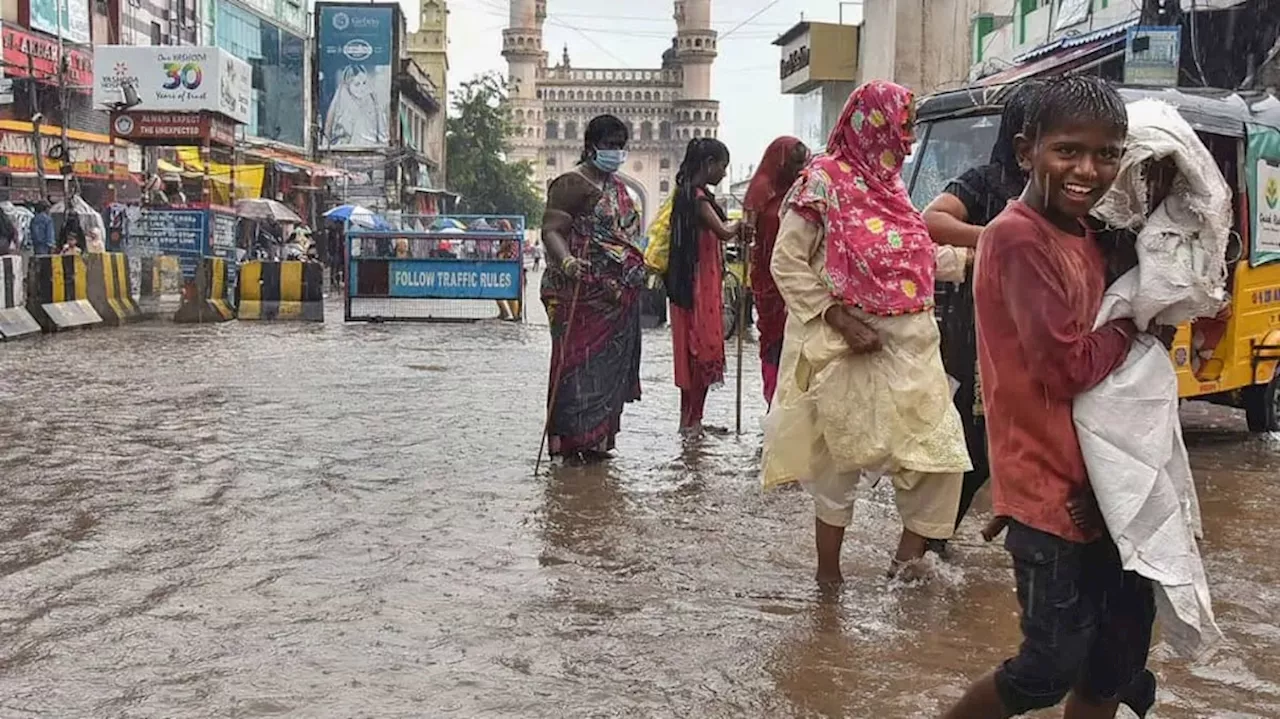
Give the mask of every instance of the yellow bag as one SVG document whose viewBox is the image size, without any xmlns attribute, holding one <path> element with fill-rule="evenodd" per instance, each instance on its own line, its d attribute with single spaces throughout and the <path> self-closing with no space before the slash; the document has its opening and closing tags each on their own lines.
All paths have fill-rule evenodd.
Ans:
<svg viewBox="0 0 1280 719">
<path fill-rule="evenodd" d="M 653 272 L 659 274 L 665 274 L 668 268 L 671 239 L 671 218 L 674 192 L 661 205 L 653 222 L 647 232 L 649 241 L 645 251 L 645 264 Z"/>
</svg>

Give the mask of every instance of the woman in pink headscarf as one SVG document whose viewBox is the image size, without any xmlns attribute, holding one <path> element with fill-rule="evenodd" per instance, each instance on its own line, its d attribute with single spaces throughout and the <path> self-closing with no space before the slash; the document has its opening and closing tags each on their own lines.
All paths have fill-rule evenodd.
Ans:
<svg viewBox="0 0 1280 719">
<path fill-rule="evenodd" d="M 935 249 L 920 213 L 912 206 L 901 178 L 901 167 L 913 139 L 914 100 L 907 88 L 875 80 L 854 91 L 829 139 L 826 154 L 811 161 L 783 203 L 783 217 L 773 255 L 771 271 L 788 311 L 776 396 L 766 424 L 764 478 L 766 487 L 798 480 L 815 500 L 819 582 L 841 582 L 839 552 L 863 480 L 891 477 L 903 529 L 889 575 L 922 557 L 928 540 L 952 537 L 963 473 L 970 468 L 963 432 L 939 354 L 939 333 L 932 313 L 934 280 L 945 263 L 948 276 L 964 272 L 965 249 Z"/>
</svg>

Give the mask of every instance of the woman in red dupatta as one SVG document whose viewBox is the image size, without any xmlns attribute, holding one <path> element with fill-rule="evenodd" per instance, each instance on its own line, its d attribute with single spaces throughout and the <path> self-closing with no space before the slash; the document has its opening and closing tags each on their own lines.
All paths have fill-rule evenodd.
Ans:
<svg viewBox="0 0 1280 719">
<path fill-rule="evenodd" d="M 808 147 L 796 137 L 784 136 L 776 139 L 769 145 L 749 185 L 744 202 L 745 222 L 751 226 L 754 236 L 750 261 L 750 280 L 756 309 L 764 394 L 767 403 L 772 403 L 776 384 L 786 318 L 786 305 L 772 277 L 770 265 L 780 222 L 780 210 L 784 197 L 810 156 Z"/>
</svg>

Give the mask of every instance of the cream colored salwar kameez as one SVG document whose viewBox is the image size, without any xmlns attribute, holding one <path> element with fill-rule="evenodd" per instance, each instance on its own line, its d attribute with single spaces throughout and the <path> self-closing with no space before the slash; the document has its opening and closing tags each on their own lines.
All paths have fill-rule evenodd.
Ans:
<svg viewBox="0 0 1280 719">
<path fill-rule="evenodd" d="M 854 355 L 840 334 L 823 320 L 823 313 L 836 302 L 825 280 L 825 242 L 821 228 L 790 212 L 782 220 L 772 260 L 772 274 L 787 304 L 788 314 L 775 399 L 766 422 L 763 467 L 765 488 L 796 480 L 813 496 L 818 520 L 842 528 L 851 522 L 855 500 L 863 479 L 884 475 L 892 477 L 897 507 L 906 529 L 929 539 L 947 539 L 953 534 L 963 476 L 971 468 L 960 420 L 939 352 L 940 335 L 931 312 L 884 318 L 860 313 L 860 318 L 878 333 L 884 349 L 870 354 Z M 963 250 L 939 249 L 939 278 L 964 269 Z"/>
</svg>

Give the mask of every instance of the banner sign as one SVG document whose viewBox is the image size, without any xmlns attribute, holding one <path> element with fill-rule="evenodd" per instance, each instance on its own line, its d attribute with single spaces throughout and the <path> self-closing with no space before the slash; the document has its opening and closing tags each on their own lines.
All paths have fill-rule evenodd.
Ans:
<svg viewBox="0 0 1280 719">
<path fill-rule="evenodd" d="M 444 260 L 424 259 L 420 260 L 398 260 L 389 262 L 388 296 L 394 298 L 490 299 L 497 300 L 520 300 L 521 262 L 508 260 L 490 261 Z"/>
<path fill-rule="evenodd" d="M 214 144 L 230 147 L 235 147 L 235 126 L 228 120 L 214 113 L 156 112 L 120 112 L 111 114 L 111 133 L 116 137 L 123 138 L 142 145 L 198 145 L 207 140 Z"/>
<path fill-rule="evenodd" d="M 0 41 L 3 47 L 4 74 L 12 78 L 32 77 L 43 84 L 58 85 L 58 45 L 56 39 L 4 25 L 0 33 Z M 91 54 L 75 48 L 65 48 L 68 64 L 67 80 L 70 85 L 84 87 L 93 85 L 94 60 Z"/>
<path fill-rule="evenodd" d="M 1127 30 L 1124 61 L 1124 84 L 1165 87 L 1174 87 L 1178 85 L 1181 51 L 1181 28 L 1177 26 L 1165 27 L 1132 27 Z"/>
<path fill-rule="evenodd" d="M 318 73 L 319 146 L 326 150 L 384 149 L 390 143 L 391 91 L 395 70 L 394 46 L 398 14 L 391 5 L 338 5 L 323 3 L 317 6 L 316 66 Z"/>
<path fill-rule="evenodd" d="M 1251 215 L 1249 262 L 1252 267 L 1280 261 L 1280 132 L 1273 128 L 1249 123 L 1247 127 L 1246 179 L 1249 207 Z"/>
<path fill-rule="evenodd" d="M 69 149 L 75 176 L 91 179 L 108 179 L 112 177 L 111 166 L 111 146 L 107 144 L 87 142 L 69 138 Z M 30 134 L 5 131 L 0 131 L 0 173 L 33 173 L 37 171 L 35 159 L 32 153 L 32 138 Z M 56 172 L 60 162 L 49 157 L 50 150 L 62 143 L 58 135 L 44 135 L 41 139 L 41 146 L 44 154 L 46 171 Z M 116 177 L 128 176 L 128 153 L 121 148 L 117 153 L 115 172 Z"/>
<path fill-rule="evenodd" d="M 93 105 L 109 106 L 122 100 L 124 85 L 132 85 L 137 92 L 140 103 L 133 111 L 211 112 L 221 114 L 241 124 L 249 123 L 251 104 L 251 68 L 248 63 L 219 48 L 212 47 L 99 45 L 94 48 Z"/>
<path fill-rule="evenodd" d="M 30 0 L 30 27 L 47 33 L 54 36 L 58 36 L 59 6 L 61 3 L 61 17 L 62 37 L 69 42 L 85 45 L 91 44 L 90 20 L 91 16 L 88 0 Z"/>
</svg>

